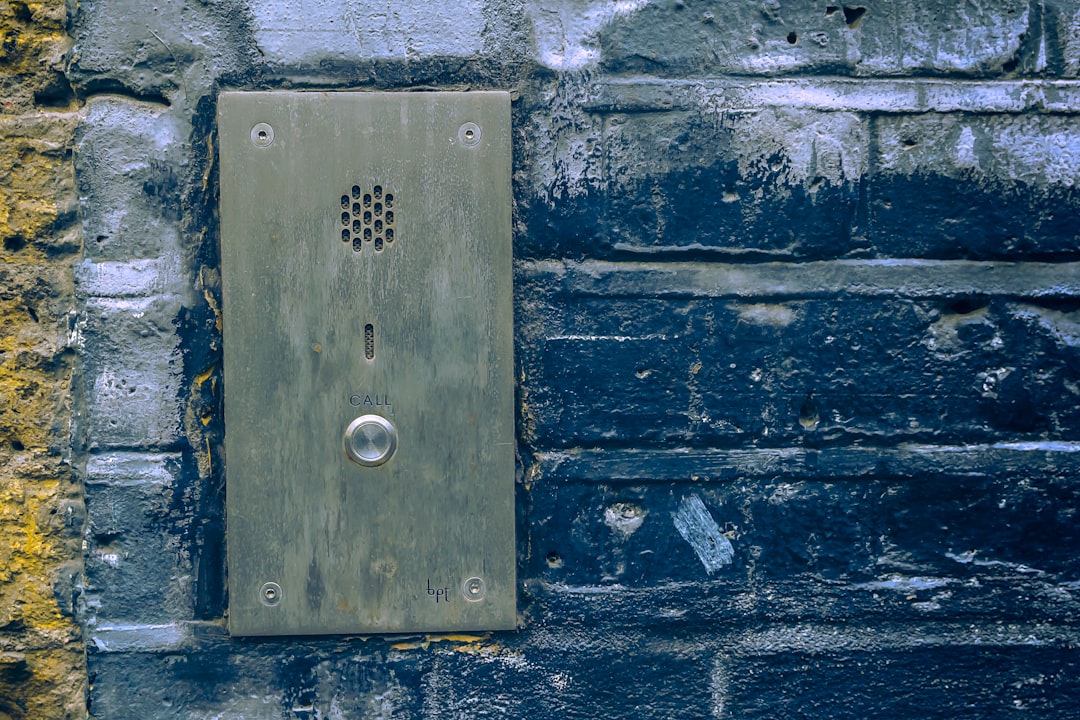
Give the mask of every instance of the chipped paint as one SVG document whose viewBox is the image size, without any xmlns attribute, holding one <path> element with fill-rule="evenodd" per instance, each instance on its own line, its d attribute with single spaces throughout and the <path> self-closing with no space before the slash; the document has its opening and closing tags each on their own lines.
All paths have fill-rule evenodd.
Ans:
<svg viewBox="0 0 1080 720">
<path fill-rule="evenodd" d="M 682 499 L 676 512 L 672 513 L 673 522 L 680 535 L 691 545 L 708 573 L 712 574 L 724 566 L 732 563 L 734 558 L 734 549 L 730 540 L 722 534 L 717 524 L 699 496 L 691 495 Z"/>
<path fill-rule="evenodd" d="M 720 657 L 713 661 L 713 665 L 710 675 L 710 689 L 712 717 L 717 719 L 726 717 L 730 680 L 726 661 Z"/>
<path fill-rule="evenodd" d="M 893 590 L 899 592 L 910 593 L 916 591 L 923 591 L 938 588 L 957 582 L 949 578 L 891 575 L 885 579 L 857 584 L 852 587 L 859 589 L 876 590 Z"/>
<path fill-rule="evenodd" d="M 604 509 L 604 521 L 607 526 L 623 537 L 628 537 L 638 530 L 644 521 L 648 511 L 633 503 L 616 503 Z"/>
<path fill-rule="evenodd" d="M 753 325 L 783 328 L 792 324 L 797 318 L 796 312 L 790 305 L 758 303 L 760 304 L 743 304 L 733 306 L 739 316 L 740 321 Z"/>
<path fill-rule="evenodd" d="M 1044 571 L 1029 566 L 1022 563 L 1018 563 L 995 560 L 983 560 L 977 558 L 978 552 L 974 550 L 961 553 L 946 552 L 944 556 L 960 564 L 970 564 L 979 567 L 1000 567 L 1012 571 L 1024 574 L 1041 575 L 1045 575 Z"/>
<path fill-rule="evenodd" d="M 1003 179 L 1022 182 L 1034 186 L 1048 185 L 1072 188 L 1080 175 L 1080 141 L 1075 123 L 1071 118 L 1055 118 L 1046 119 L 1041 133 L 1031 133 L 1028 123 L 1012 119 L 1003 122 L 992 140 L 995 153 L 1001 157 Z"/>
</svg>

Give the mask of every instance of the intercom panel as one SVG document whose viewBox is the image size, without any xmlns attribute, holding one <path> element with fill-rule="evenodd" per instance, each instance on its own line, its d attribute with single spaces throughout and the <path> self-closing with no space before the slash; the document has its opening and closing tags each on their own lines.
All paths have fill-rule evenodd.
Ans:
<svg viewBox="0 0 1080 720">
<path fill-rule="evenodd" d="M 218 98 L 229 608 L 230 631 L 236 635 L 473 631 L 508 629 L 516 626 L 511 235 L 511 148 L 509 95 L 502 92 L 225 92 Z"/>
</svg>

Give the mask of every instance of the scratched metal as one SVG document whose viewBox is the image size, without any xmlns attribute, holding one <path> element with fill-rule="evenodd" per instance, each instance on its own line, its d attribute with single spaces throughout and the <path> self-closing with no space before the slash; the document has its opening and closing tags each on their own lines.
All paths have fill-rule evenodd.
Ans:
<svg viewBox="0 0 1080 720">
<path fill-rule="evenodd" d="M 502 92 L 408 93 L 231 92 L 220 95 L 219 108 L 230 631 L 235 635 L 466 631 L 508 629 L 516 625 L 511 240 L 511 153 L 509 96 Z M 398 430 L 397 448 L 390 460 L 377 467 L 361 467 L 346 456 L 343 433 L 353 420 L 368 413 L 386 417 Z"/>
</svg>

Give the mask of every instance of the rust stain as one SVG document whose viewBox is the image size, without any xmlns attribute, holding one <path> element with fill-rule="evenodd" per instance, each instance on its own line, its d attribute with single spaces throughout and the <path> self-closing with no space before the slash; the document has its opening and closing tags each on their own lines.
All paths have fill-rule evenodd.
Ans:
<svg viewBox="0 0 1080 720">
<path fill-rule="evenodd" d="M 491 637 L 490 632 L 481 635 L 461 634 L 432 634 L 426 635 L 419 639 L 399 642 L 391 645 L 392 649 L 404 651 L 421 649 L 428 650 L 432 643 L 452 643 L 456 645 L 452 650 L 467 652 L 475 650 L 478 645 Z"/>
</svg>

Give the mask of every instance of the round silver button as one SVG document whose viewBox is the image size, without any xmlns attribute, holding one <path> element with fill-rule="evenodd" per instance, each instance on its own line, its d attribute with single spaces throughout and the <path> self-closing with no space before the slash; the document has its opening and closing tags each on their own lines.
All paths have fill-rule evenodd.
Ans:
<svg viewBox="0 0 1080 720">
<path fill-rule="evenodd" d="M 350 460 L 360 465 L 370 467 L 381 465 L 389 460 L 395 452 L 397 443 L 397 432 L 393 425 L 384 417 L 377 415 L 364 415 L 353 420 L 346 429 L 344 439 L 345 451 Z"/>
</svg>

